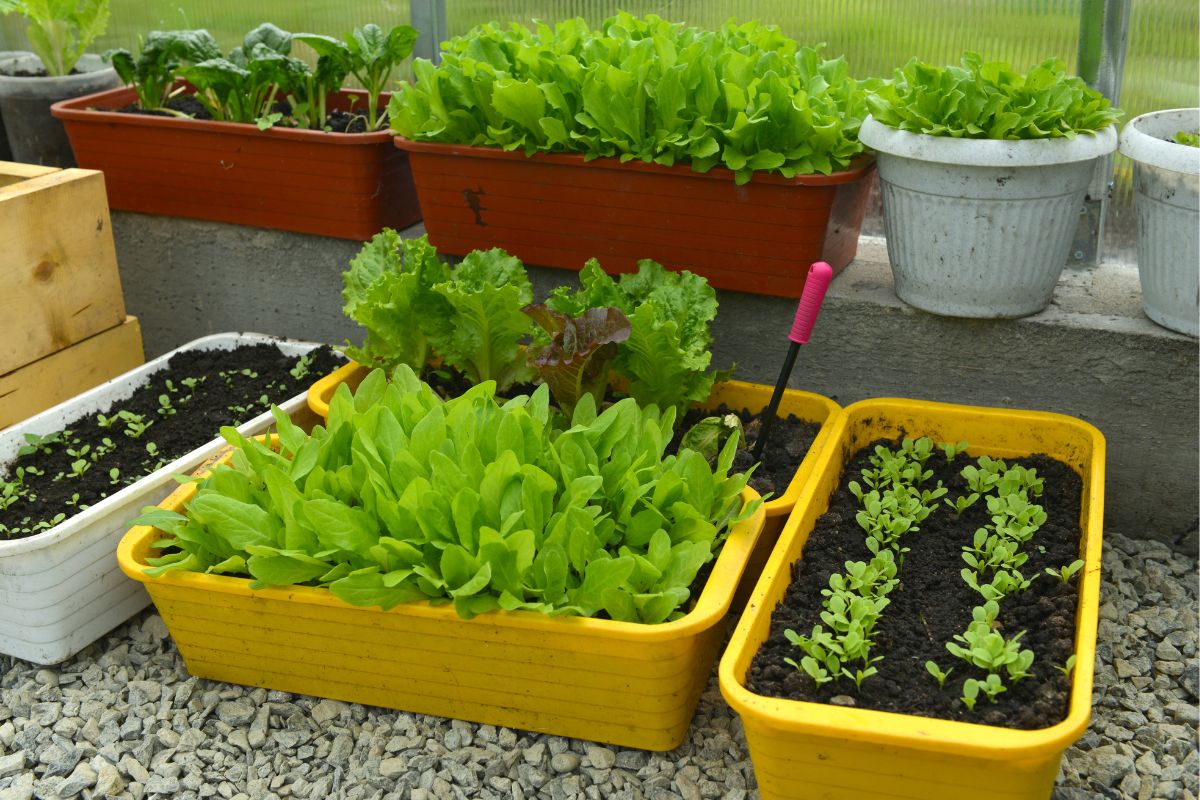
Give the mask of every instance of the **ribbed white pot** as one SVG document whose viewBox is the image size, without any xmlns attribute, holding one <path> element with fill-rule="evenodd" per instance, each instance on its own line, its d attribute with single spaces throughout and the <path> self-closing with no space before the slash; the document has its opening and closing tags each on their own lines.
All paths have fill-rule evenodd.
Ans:
<svg viewBox="0 0 1200 800">
<path fill-rule="evenodd" d="M 48 530 L 20 540 L 0 540 L 0 652 L 40 664 L 53 664 L 65 660 L 148 605 L 149 599 L 141 584 L 125 579 L 116 561 L 116 545 L 143 506 L 157 504 L 177 486 L 173 475 L 192 472 L 226 444 L 218 437 Z M 243 344 L 274 343 L 287 355 L 301 355 L 319 345 L 252 334 L 227 333 L 203 337 L 0 432 L 0 465 L 14 459 L 26 433 L 44 435 L 58 431 L 81 417 L 92 415 L 129 396 L 176 353 L 187 350 L 229 350 Z M 237 428 L 246 436 L 262 433 L 275 423 L 270 414 L 265 412 Z M 302 393 L 278 405 L 290 415 L 306 407 L 306 396 Z"/>
<path fill-rule="evenodd" d="M 1144 310 L 1148 317 L 1166 328 L 1193 336 L 1200 335 L 1200 168 L 1200 149 L 1177 144 L 1172 141 L 1177 132 L 1197 133 L 1200 129 L 1200 108 L 1154 111 L 1131 120 L 1121 132 L 1120 151 L 1134 161 L 1134 181 L 1138 231 L 1137 254 Z"/>
<path fill-rule="evenodd" d="M 859 139 L 877 152 L 888 250 L 898 297 L 917 308 L 942 315 L 981 318 L 1009 318 L 1034 314 L 1047 306 L 1067 258 L 1095 159 L 1116 149 L 1117 137 L 1115 127 L 1069 139 L 1023 140 L 973 140 L 908 133 L 867 118 L 860 129 Z"/>
</svg>

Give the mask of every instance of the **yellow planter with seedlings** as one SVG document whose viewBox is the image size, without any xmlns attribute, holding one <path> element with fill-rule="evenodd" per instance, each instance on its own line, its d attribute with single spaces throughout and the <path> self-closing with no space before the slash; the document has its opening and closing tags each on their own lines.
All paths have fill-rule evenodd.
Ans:
<svg viewBox="0 0 1200 800">
<path fill-rule="evenodd" d="M 820 426 L 808 452 L 798 466 L 785 491 L 764 502 L 765 515 L 764 528 L 748 564 L 731 607 L 732 612 L 740 612 L 803 488 L 818 454 L 824 447 L 834 418 L 841 408 L 834 400 L 818 394 L 788 388 L 780 401 L 778 415 L 785 418 L 790 415 Z M 771 386 L 731 380 L 715 384 L 707 401 L 697 407 L 707 410 L 714 410 L 722 405 L 732 409 L 758 413 L 768 405 L 773 391 Z M 369 371 L 364 367 L 352 361 L 311 385 L 307 394 L 309 408 L 323 419 L 328 417 L 330 400 L 339 385 L 345 384 L 353 391 Z"/>
<path fill-rule="evenodd" d="M 987 408 L 898 399 L 877 399 L 851 404 L 837 417 L 806 485 L 720 662 L 719 673 L 721 692 L 742 718 L 762 800 L 911 798 L 915 800 L 959 800 L 970 797 L 1010 800 L 1050 797 L 1063 751 L 1085 732 L 1090 714 L 1100 581 L 1105 452 L 1105 440 L 1096 428 L 1077 419 L 1052 413 Z M 746 689 L 745 679 L 756 652 L 769 635 L 772 613 L 787 591 L 792 568 L 817 520 L 825 511 L 850 456 L 876 439 L 926 435 L 943 442 L 969 441 L 968 454 L 1006 458 L 1045 454 L 1067 464 L 1082 477 L 1079 556 L 1085 561 L 1079 584 L 1071 694 L 1066 719 L 1039 730 L 1023 730 L 761 696 Z"/>
</svg>

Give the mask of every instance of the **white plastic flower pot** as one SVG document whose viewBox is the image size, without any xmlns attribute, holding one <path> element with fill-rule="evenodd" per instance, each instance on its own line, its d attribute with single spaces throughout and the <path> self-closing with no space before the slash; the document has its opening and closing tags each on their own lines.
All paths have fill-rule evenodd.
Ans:
<svg viewBox="0 0 1200 800">
<path fill-rule="evenodd" d="M 1200 202 L 1200 149 L 1175 143 L 1173 139 L 1177 132 L 1200 133 L 1200 107 L 1151 112 L 1131 120 L 1121 132 L 1120 151 L 1134 161 L 1135 202 L 1137 210 L 1137 255 L 1144 310 L 1148 317 L 1166 328 L 1193 336 L 1200 335 Z"/>
<path fill-rule="evenodd" d="M 226 444 L 218 437 L 49 530 L 20 540 L 0 540 L 0 652 L 40 664 L 53 664 L 65 660 L 145 607 L 151 601 L 140 584 L 126 580 L 115 559 L 118 541 L 144 506 L 159 504 L 177 485 L 172 476 L 192 472 Z M 286 355 L 300 355 L 318 346 L 314 343 L 283 340 L 258 334 L 225 334 L 207 335 L 0 432 L 0 463 L 11 461 L 25 442 L 24 433 L 44 435 L 55 432 L 81 417 L 92 415 L 129 396 L 176 353 L 187 350 L 229 350 L 244 344 L 275 343 Z M 265 412 L 237 428 L 246 436 L 265 432 L 274 422 L 270 414 Z M 278 405 L 290 415 L 306 407 L 306 396 L 302 393 Z"/>
<path fill-rule="evenodd" d="M 1116 150 L 1117 135 L 1114 127 L 1068 139 L 1022 140 L 972 140 L 911 133 L 886 126 L 868 117 L 860 129 L 859 139 L 877 152 L 888 251 L 898 297 L 918 309 L 949 316 L 981 318 L 1012 318 L 1036 313 L 1048 305 L 1065 264 L 1095 160 Z"/>
</svg>

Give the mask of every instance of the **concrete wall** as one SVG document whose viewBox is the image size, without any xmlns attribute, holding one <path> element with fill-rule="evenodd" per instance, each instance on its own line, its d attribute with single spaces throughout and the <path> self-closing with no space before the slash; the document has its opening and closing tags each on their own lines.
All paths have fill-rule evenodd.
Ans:
<svg viewBox="0 0 1200 800">
<path fill-rule="evenodd" d="M 875 396 L 903 396 L 951 402 L 1049 410 L 1080 417 L 1102 429 L 1108 442 L 1106 519 L 1108 528 L 1133 536 L 1159 539 L 1195 554 L 1198 511 L 1198 376 L 1197 341 L 1162 330 L 1141 314 L 1136 270 L 1119 266 L 1065 273 L 1050 310 L 1016 321 L 974 321 L 944 318 L 911 309 L 895 297 L 883 242 L 865 238 L 857 260 L 833 282 L 811 343 L 801 352 L 791 385 L 827 395 L 844 404 Z M 249 330 L 334 343 L 361 337 L 356 327 L 341 315 L 341 274 L 359 243 L 221 224 L 114 212 L 113 221 L 128 311 L 140 317 L 148 358 L 205 334 L 232 330 Z M 787 300 L 723 291 L 715 335 L 714 360 L 719 367 L 736 361 L 739 378 L 771 384 L 778 373 L 795 304 Z M 571 272 L 532 268 L 531 275 L 539 294 L 574 278 Z"/>
</svg>

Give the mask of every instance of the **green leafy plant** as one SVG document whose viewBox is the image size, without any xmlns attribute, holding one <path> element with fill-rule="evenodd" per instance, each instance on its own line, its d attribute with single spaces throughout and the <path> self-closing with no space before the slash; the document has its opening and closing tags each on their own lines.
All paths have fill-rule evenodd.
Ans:
<svg viewBox="0 0 1200 800">
<path fill-rule="evenodd" d="M 728 442 L 715 469 L 693 450 L 665 457 L 674 415 L 624 400 L 598 413 L 588 394 L 577 405 L 569 428 L 556 426 L 547 386 L 501 404 L 490 381 L 446 402 L 403 365 L 388 382 L 382 369 L 371 372 L 353 394 L 342 385 L 331 400 L 328 425 L 306 436 L 277 408 L 278 452 L 227 427 L 221 433 L 236 448 L 231 461 L 201 480 L 185 515 L 147 507 L 138 521 L 162 528 L 167 554 L 152 560 L 152 574 L 181 570 L 251 575 L 254 587 L 297 584 L 321 585 L 349 604 L 387 607 L 421 598 L 452 603 L 463 618 L 497 609 L 590 616 L 603 612 L 613 619 L 653 623 L 677 618 L 700 566 L 711 560 L 731 527 L 757 509 L 740 498 L 747 476 L 729 474 L 737 441 Z"/>
<path fill-rule="evenodd" d="M 618 353 L 618 345 L 630 337 L 630 323 L 622 312 L 615 308 L 591 308 L 578 317 L 571 317 L 551 310 L 543 304 L 527 305 L 523 310 L 551 336 L 548 344 L 528 348 L 527 355 L 541 382 L 548 385 L 557 405 L 569 417 L 584 394 L 590 395 L 595 405 L 600 406 L 609 383 L 609 368 Z"/>
<path fill-rule="evenodd" d="M 110 62 L 124 83 L 134 87 L 140 107 L 147 110 L 162 110 L 177 116 L 188 115 L 162 108 L 173 92 L 177 71 L 183 66 L 221 57 L 222 53 L 218 44 L 207 30 L 152 31 L 143 39 L 139 37 L 139 48 L 136 57 L 125 48 L 111 49 L 104 53 L 103 58 Z"/>
<path fill-rule="evenodd" d="M 1049 575 L 1057 578 L 1064 584 L 1069 582 L 1071 578 L 1082 570 L 1085 562 L 1081 559 L 1077 559 L 1069 564 L 1065 565 L 1059 569 L 1049 568 L 1045 568 L 1045 573 Z"/>
<path fill-rule="evenodd" d="M 1174 135 L 1173 140 L 1175 143 L 1191 147 L 1200 147 L 1200 133 L 1180 131 Z"/>
<path fill-rule="evenodd" d="M 983 693 L 991 703 L 995 703 L 998 695 L 1007 690 L 999 675 L 992 673 L 987 676 L 985 680 L 967 679 L 963 683 L 961 700 L 968 709 L 973 711 L 979 694 Z"/>
<path fill-rule="evenodd" d="M 914 133 L 960 138 L 1017 140 L 1068 137 L 1102 130 L 1120 119 L 1121 115 L 1101 93 L 1088 87 L 1079 77 L 1067 77 L 1063 63 L 1055 59 L 1047 60 L 1022 76 L 1004 62 L 986 62 L 977 54 L 968 52 L 963 55 L 959 66 L 934 67 L 914 58 L 895 72 L 894 78 L 875 88 L 866 101 L 873 117 L 882 124 Z"/>
<path fill-rule="evenodd" d="M 790 176 L 844 169 L 862 149 L 856 133 L 866 113 L 863 88 L 849 75 L 843 59 L 824 60 L 816 50 L 799 47 L 772 25 L 728 22 L 715 32 L 671 23 L 651 14 L 641 18 L 622 12 L 604 21 L 595 31 L 579 18 L 531 29 L 515 25 L 486 24 L 444 44 L 438 67 L 420 58 L 414 61 L 415 82 L 394 92 L 389 107 L 392 130 L 412 140 L 494 146 L 526 152 L 570 152 L 663 164 L 688 163 L 699 173 L 720 165 L 735 171 L 738 184 L 746 183 L 757 170 Z"/>
<path fill-rule="evenodd" d="M 681 438 L 680 446 L 695 450 L 703 455 L 712 464 L 729 438 L 735 437 L 744 442 L 744 429 L 740 418 L 735 414 L 726 414 L 721 416 L 713 416 L 702 419 L 685 432 Z"/>
<path fill-rule="evenodd" d="M 396 26 L 387 31 L 374 24 L 369 24 L 356 29 L 344 38 L 351 58 L 350 71 L 368 93 L 368 129 L 382 128 L 387 118 L 379 116 L 379 96 L 387 87 L 396 69 L 411 53 L 418 34 L 417 30 L 407 25 Z"/>
<path fill-rule="evenodd" d="M 79 60 L 95 40 L 105 32 L 109 18 L 109 0 L 0 0 L 0 14 L 20 13 L 27 21 L 26 35 L 33 50 L 50 76 L 64 76 L 70 74 Z"/>
<path fill-rule="evenodd" d="M 286 92 L 294 75 L 307 70 L 303 62 L 289 57 L 293 35 L 270 23 L 263 23 L 245 35 L 242 45 L 232 50 L 227 57 L 214 57 L 179 69 L 177 75 L 195 85 L 195 97 L 215 120 L 250 123 L 267 117 L 281 89 Z"/>
<path fill-rule="evenodd" d="M 574 291 L 567 287 L 556 289 L 545 302 L 548 307 L 563 314 L 578 316 L 590 308 L 613 306 L 623 311 L 630 322 L 630 338 L 621 346 L 613 370 L 628 383 L 627 393 L 641 404 L 675 408 L 680 417 L 691 404 L 707 399 L 715 382 L 726 378 L 727 372 L 710 371 L 712 337 L 709 327 L 717 312 L 716 293 L 705 279 L 688 271 L 669 271 L 653 260 L 640 260 L 638 272 L 615 279 L 605 273 L 596 260 L 592 258 L 579 274 L 580 288 Z"/>
<path fill-rule="evenodd" d="M 1056 665 L 1055 668 L 1063 674 L 1066 678 L 1070 679 L 1073 673 L 1076 661 L 1076 656 L 1073 654 L 1068 657 L 1063 665 Z"/>
<path fill-rule="evenodd" d="M 953 672 L 953 668 L 948 669 L 943 672 L 937 664 L 931 660 L 925 661 L 925 668 L 937 681 L 940 687 L 944 687 L 946 680 L 951 672 Z"/>
</svg>

